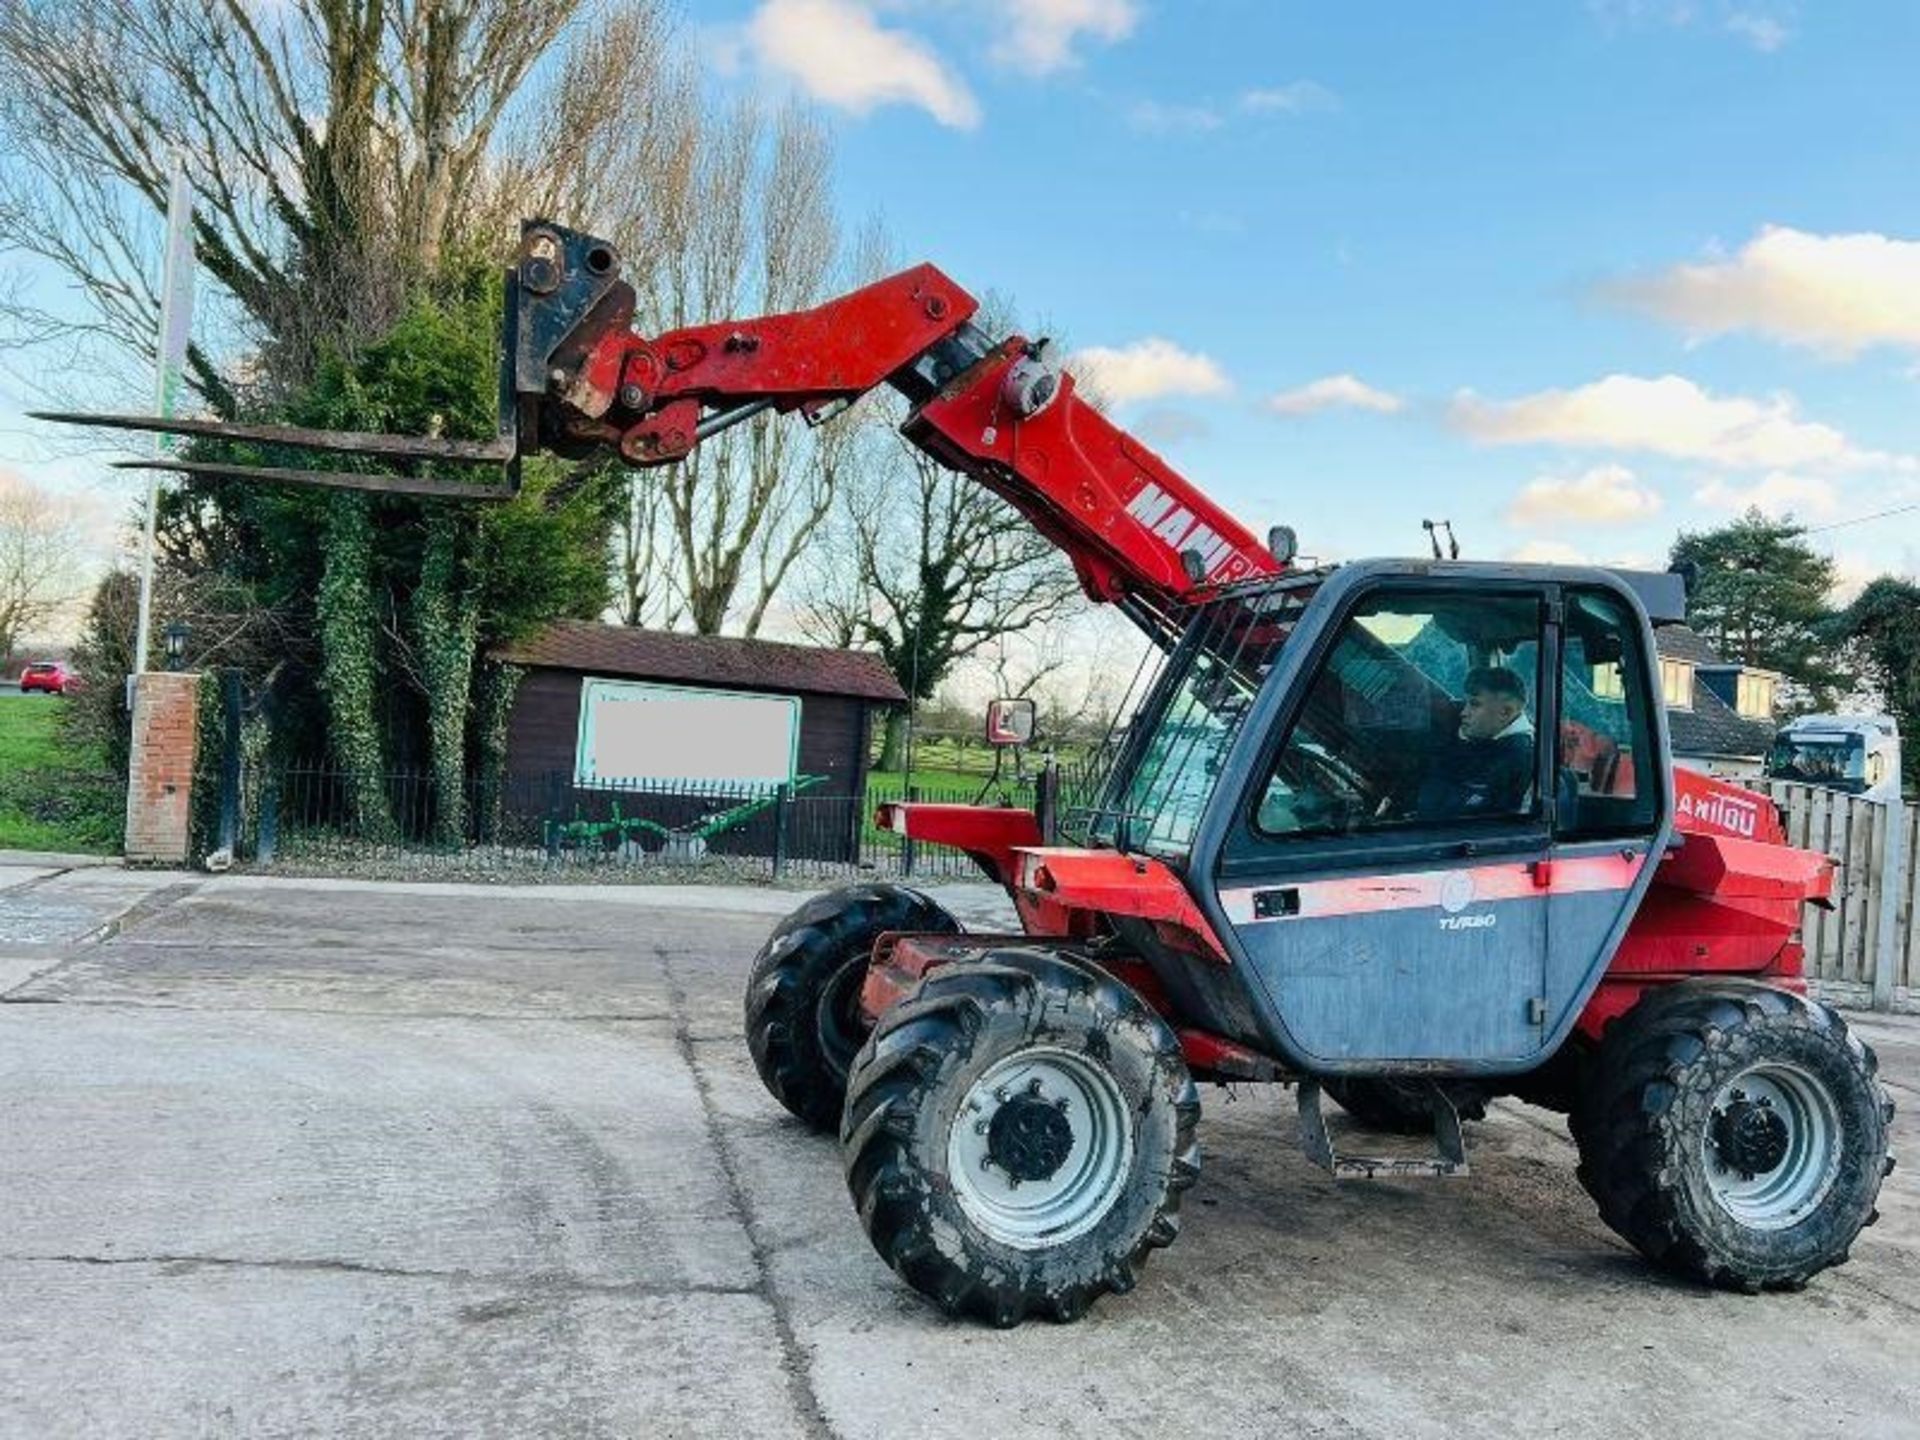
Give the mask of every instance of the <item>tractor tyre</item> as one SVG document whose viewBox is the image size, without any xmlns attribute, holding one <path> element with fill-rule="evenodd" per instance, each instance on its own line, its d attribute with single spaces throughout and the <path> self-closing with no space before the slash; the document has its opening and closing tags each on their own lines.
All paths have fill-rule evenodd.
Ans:
<svg viewBox="0 0 1920 1440">
<path fill-rule="evenodd" d="M 1102 1293 L 1130 1291 L 1149 1254 L 1177 1238 L 1181 1196 L 1198 1178 L 1198 1095 L 1172 1030 L 1130 988 L 1097 970 L 1036 949 L 1008 948 L 931 971 L 912 994 L 882 1016 L 852 1068 L 842 1134 L 845 1174 L 865 1231 L 883 1261 L 944 1311 L 1010 1327 L 1034 1313 L 1062 1322 L 1078 1319 Z"/>
<path fill-rule="evenodd" d="M 1425 1085 L 1387 1077 L 1331 1076 L 1321 1079 L 1321 1089 L 1366 1128 L 1385 1133 L 1408 1135 L 1432 1135 L 1435 1123 Z M 1485 1119 L 1487 1096 L 1475 1088 L 1451 1086 L 1447 1090 L 1461 1121 Z"/>
<path fill-rule="evenodd" d="M 921 893 L 898 885 L 872 883 L 847 886 L 814 897 L 780 922 L 753 962 L 745 993 L 745 1027 L 753 1062 L 768 1091 L 790 1112 L 816 1130 L 833 1134 L 839 1128 L 849 1066 L 870 1028 L 860 1012 L 859 998 L 873 944 L 886 931 L 957 933 L 961 927 L 944 909 Z"/>
<path fill-rule="evenodd" d="M 1878 1079 L 1876 1057 L 1829 1007 L 1756 982 L 1729 979 L 1680 982 L 1651 993 L 1606 1032 L 1572 1119 L 1582 1181 L 1608 1226 L 1663 1269 L 1725 1289 L 1798 1289 L 1821 1270 L 1844 1262 L 1859 1231 L 1878 1217 L 1874 1204 L 1883 1178 L 1894 1166 L 1887 1147 L 1893 1103 Z"/>
</svg>

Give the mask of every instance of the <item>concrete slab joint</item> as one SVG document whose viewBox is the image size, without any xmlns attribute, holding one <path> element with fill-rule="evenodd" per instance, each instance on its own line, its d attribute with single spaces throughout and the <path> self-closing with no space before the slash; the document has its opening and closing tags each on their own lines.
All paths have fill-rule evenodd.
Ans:
<svg viewBox="0 0 1920 1440">
<path fill-rule="evenodd" d="M 127 799 L 125 853 L 129 860 L 166 863 L 183 863 L 189 854 L 192 786 L 197 739 L 199 674 L 148 672 L 135 677 Z"/>
</svg>

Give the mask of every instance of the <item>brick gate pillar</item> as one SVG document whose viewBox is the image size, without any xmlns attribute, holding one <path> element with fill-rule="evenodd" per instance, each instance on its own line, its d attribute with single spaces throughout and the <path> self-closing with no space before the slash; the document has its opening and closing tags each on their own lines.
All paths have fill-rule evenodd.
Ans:
<svg viewBox="0 0 1920 1440">
<path fill-rule="evenodd" d="M 188 857 L 190 842 L 191 793 L 197 740 L 199 674 L 148 672 L 135 676 L 126 821 L 125 855 L 130 860 L 182 864 Z"/>
</svg>

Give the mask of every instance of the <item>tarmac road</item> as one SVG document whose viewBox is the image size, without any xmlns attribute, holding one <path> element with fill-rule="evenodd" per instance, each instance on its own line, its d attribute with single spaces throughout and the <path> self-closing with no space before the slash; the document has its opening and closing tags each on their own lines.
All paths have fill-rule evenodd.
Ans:
<svg viewBox="0 0 1920 1440">
<path fill-rule="evenodd" d="M 0 1428 L 5 1436 L 363 1435 L 1156 1436 L 1194 1431 L 1265 1436 L 1896 1436 L 1920 1432 L 1920 1020 L 1861 1020 L 1902 1103 L 1897 1142 L 1912 1161 L 1893 1177 L 1851 1263 L 1796 1295 L 1740 1298 L 1667 1282 L 1646 1268 L 1594 1218 L 1558 1116 L 1504 1103 L 1473 1132 L 1471 1180 L 1336 1186 L 1298 1155 L 1283 1093 L 1203 1091 L 1205 1167 L 1178 1244 L 1155 1258 L 1134 1295 L 1103 1300 L 1083 1323 L 999 1332 L 942 1319 L 871 1254 L 847 1200 L 833 1142 L 801 1131 L 759 1088 L 739 1031 L 746 961 L 795 896 L 763 890 L 505 890 L 143 875 L 49 865 L 0 871 Z M 961 891 L 976 921 L 994 922 L 997 896 Z"/>
</svg>

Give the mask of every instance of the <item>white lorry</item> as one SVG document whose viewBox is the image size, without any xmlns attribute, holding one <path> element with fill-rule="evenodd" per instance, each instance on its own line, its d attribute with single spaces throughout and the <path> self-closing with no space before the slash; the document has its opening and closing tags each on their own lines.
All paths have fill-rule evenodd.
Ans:
<svg viewBox="0 0 1920 1440">
<path fill-rule="evenodd" d="M 1818 714 L 1798 717 L 1778 730 L 1764 771 L 1767 777 L 1819 785 L 1881 802 L 1900 797 L 1901 761 L 1899 733 L 1895 720 L 1888 715 Z"/>
</svg>

